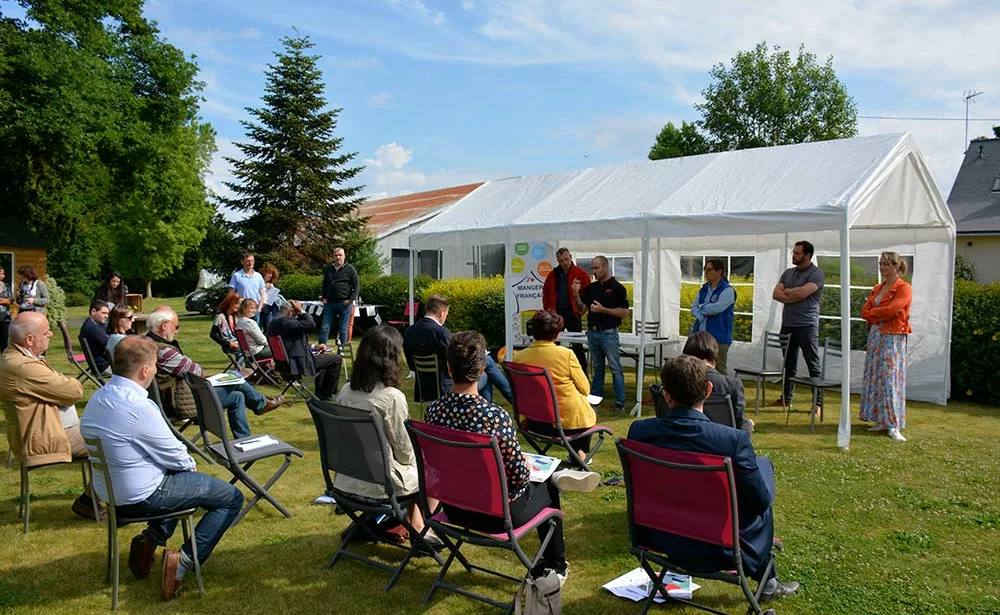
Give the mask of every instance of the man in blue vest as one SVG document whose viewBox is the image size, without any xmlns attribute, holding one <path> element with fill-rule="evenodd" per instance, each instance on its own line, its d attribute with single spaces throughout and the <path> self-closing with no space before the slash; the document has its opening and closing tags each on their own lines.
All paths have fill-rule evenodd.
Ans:
<svg viewBox="0 0 1000 615">
<path fill-rule="evenodd" d="M 733 340 L 734 310 L 737 296 L 735 290 L 725 277 L 726 269 L 725 261 L 720 258 L 707 259 L 704 268 L 706 282 L 701 288 L 697 297 L 690 310 L 696 321 L 691 332 L 706 331 L 714 337 L 719 348 L 715 369 L 722 374 L 727 374 L 727 360 L 728 350 Z"/>
</svg>

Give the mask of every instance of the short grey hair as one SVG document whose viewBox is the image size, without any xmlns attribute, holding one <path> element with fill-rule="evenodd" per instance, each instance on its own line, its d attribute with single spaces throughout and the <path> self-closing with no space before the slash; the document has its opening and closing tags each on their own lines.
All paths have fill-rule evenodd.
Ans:
<svg viewBox="0 0 1000 615">
<path fill-rule="evenodd" d="M 161 306 L 152 311 L 147 318 L 146 322 L 148 330 L 157 333 L 165 322 L 171 321 L 177 316 L 175 311 L 168 306 Z"/>
</svg>

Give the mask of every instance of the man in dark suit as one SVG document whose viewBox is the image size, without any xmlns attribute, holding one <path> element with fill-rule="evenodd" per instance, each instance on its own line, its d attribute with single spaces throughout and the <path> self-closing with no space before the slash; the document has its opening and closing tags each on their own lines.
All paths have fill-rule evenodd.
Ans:
<svg viewBox="0 0 1000 615">
<path fill-rule="evenodd" d="M 712 422 L 702 412 L 703 401 L 713 392 L 704 361 L 684 354 L 665 363 L 661 373 L 664 398 L 671 409 L 670 415 L 663 419 L 655 418 L 634 422 L 629 431 L 629 439 L 675 450 L 713 454 L 731 458 L 736 482 L 739 518 L 740 545 L 744 568 L 750 576 L 766 584 L 760 601 L 764 602 L 796 593 L 799 582 L 782 583 L 774 576 L 763 580 L 772 546 L 774 533 L 773 522 L 774 470 L 769 458 L 756 456 L 748 434 L 743 431 Z M 675 563 L 693 572 L 712 572 L 732 568 L 732 554 L 721 547 L 662 532 L 648 532 L 648 536 L 639 536 L 640 541 L 668 555 Z"/>
<path fill-rule="evenodd" d="M 444 326 L 449 310 L 449 302 L 444 296 L 432 295 L 426 301 L 425 316 L 407 329 L 404 338 L 404 353 L 410 370 L 415 371 L 414 355 L 435 355 L 438 359 L 438 377 L 441 395 L 452 390 L 453 382 L 447 368 L 447 349 L 451 340 L 451 331 Z M 492 357 L 487 354 L 485 370 L 478 384 L 479 394 L 492 403 L 492 389 L 495 385 L 509 402 L 513 398 L 509 383 L 501 370 Z M 434 390 L 423 390 L 432 386 L 434 382 L 422 383 L 418 374 L 415 384 L 415 401 L 432 401 L 436 399 Z"/>
<path fill-rule="evenodd" d="M 266 333 L 267 337 L 280 337 L 287 354 L 290 374 L 298 376 L 314 376 L 316 380 L 317 396 L 323 401 L 333 401 L 338 388 L 343 359 L 341 355 L 327 352 L 325 344 L 319 344 L 314 348 L 320 353 L 314 355 L 308 341 L 307 333 L 316 329 L 316 325 L 312 316 L 304 312 L 299 301 L 291 300 L 281 308 L 280 315 L 269 324 Z"/>
</svg>

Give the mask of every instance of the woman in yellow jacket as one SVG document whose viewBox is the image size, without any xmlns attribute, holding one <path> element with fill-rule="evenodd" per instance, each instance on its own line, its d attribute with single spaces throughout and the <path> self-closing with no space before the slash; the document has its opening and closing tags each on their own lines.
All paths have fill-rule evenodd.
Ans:
<svg viewBox="0 0 1000 615">
<path fill-rule="evenodd" d="M 561 422 L 567 437 L 585 431 L 596 424 L 596 414 L 587 399 L 590 389 L 589 381 L 576 356 L 569 348 L 559 346 L 555 343 L 564 326 L 564 318 L 553 311 L 537 311 L 530 322 L 531 331 L 535 340 L 530 346 L 515 355 L 515 362 L 548 369 L 555 388 Z M 532 432 L 555 435 L 553 426 L 529 421 L 529 428 Z M 573 442 L 583 452 L 583 457 L 590 449 L 590 436 Z"/>
</svg>

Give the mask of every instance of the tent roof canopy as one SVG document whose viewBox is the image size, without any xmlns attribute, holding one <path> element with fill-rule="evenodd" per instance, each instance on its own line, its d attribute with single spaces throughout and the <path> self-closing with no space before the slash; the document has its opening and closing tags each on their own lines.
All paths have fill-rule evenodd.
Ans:
<svg viewBox="0 0 1000 615">
<path fill-rule="evenodd" d="M 954 222 L 910 133 L 902 133 L 718 153 L 656 161 L 646 161 L 554 174 L 510 178 L 487 182 L 440 213 L 409 238 L 412 249 L 524 241 L 548 240 L 557 235 L 562 240 L 580 240 L 768 234 L 776 232 L 834 230 L 843 227 L 845 213 L 852 229 L 923 228 L 954 229 Z"/>
</svg>

